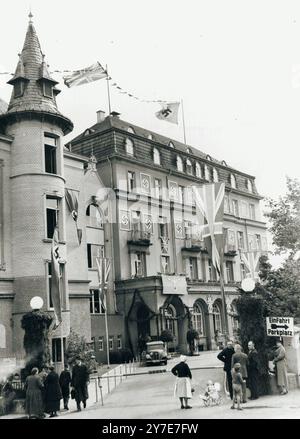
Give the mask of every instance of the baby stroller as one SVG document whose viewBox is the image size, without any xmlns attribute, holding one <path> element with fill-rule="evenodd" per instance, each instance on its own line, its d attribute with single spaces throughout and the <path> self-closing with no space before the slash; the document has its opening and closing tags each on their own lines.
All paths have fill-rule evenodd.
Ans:
<svg viewBox="0 0 300 439">
<path fill-rule="evenodd" d="M 207 386 L 203 395 L 199 394 L 200 400 L 201 398 L 203 402 L 206 407 L 210 406 L 214 406 L 221 405 L 222 401 L 222 397 L 220 393 L 221 387 L 221 386 L 218 382 L 214 383 L 212 381 L 208 381 Z"/>
</svg>

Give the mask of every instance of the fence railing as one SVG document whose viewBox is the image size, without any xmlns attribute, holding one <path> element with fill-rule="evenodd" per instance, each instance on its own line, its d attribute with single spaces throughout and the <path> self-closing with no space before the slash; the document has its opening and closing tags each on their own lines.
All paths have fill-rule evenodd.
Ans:
<svg viewBox="0 0 300 439">
<path fill-rule="evenodd" d="M 94 397 L 96 404 L 100 401 L 103 406 L 104 404 L 103 398 L 107 395 L 111 393 L 124 379 L 127 379 L 128 374 L 135 374 L 136 370 L 139 363 L 134 360 L 131 362 L 122 364 L 110 370 L 102 375 L 92 376 L 90 378 L 90 386 L 89 391 L 94 391 Z"/>
</svg>

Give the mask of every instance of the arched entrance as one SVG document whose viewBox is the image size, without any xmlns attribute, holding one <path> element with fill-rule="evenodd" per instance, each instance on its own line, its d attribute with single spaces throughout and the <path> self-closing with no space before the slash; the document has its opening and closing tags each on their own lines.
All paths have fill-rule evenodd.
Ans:
<svg viewBox="0 0 300 439">
<path fill-rule="evenodd" d="M 197 331 L 199 335 L 199 339 L 195 341 L 195 351 L 197 352 L 207 350 L 208 346 L 207 338 L 208 336 L 208 312 L 206 303 L 200 299 L 199 299 L 194 302 L 192 313 L 192 327 Z"/>
<path fill-rule="evenodd" d="M 138 338 L 143 337 L 150 336 L 150 320 L 149 309 L 142 303 L 138 306 L 136 315 L 137 317 L 137 328 Z"/>
<path fill-rule="evenodd" d="M 188 323 L 187 312 L 185 307 L 180 297 L 173 295 L 167 298 L 162 308 L 162 315 L 161 330 L 167 329 L 173 334 L 174 338 L 173 342 L 169 343 L 168 347 L 170 351 L 177 351 L 183 353 L 187 353 L 187 346 L 186 335 L 188 328 Z"/>
</svg>

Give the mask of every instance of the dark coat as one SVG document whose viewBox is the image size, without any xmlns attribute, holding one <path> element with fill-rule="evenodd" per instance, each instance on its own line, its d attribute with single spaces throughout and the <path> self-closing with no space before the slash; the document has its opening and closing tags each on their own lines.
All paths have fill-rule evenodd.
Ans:
<svg viewBox="0 0 300 439">
<path fill-rule="evenodd" d="M 76 364 L 73 368 L 72 373 L 72 377 L 71 384 L 73 388 L 74 386 L 75 392 L 75 399 L 77 403 L 77 404 L 82 401 L 85 402 L 88 398 L 88 391 L 87 384 L 89 380 L 89 375 L 87 367 L 85 365 L 81 364 L 80 366 Z"/>
<path fill-rule="evenodd" d="M 62 371 L 60 375 L 59 382 L 63 396 L 63 397 L 67 397 L 70 395 L 70 391 L 71 375 L 69 371 Z"/>
<path fill-rule="evenodd" d="M 26 394 L 25 405 L 25 409 L 26 413 L 30 416 L 41 417 L 43 416 L 43 411 L 44 405 L 42 397 L 42 393 L 43 385 L 41 379 L 38 375 L 31 375 L 26 378 L 25 387 Z"/>
<path fill-rule="evenodd" d="M 231 376 L 232 362 L 232 357 L 234 353 L 234 348 L 229 347 L 226 347 L 218 354 L 217 358 L 224 363 L 224 371 L 229 372 Z"/>
<path fill-rule="evenodd" d="M 247 370 L 248 364 L 248 355 L 242 352 L 236 352 L 238 353 L 234 353 L 232 357 L 232 366 L 233 368 L 234 364 L 239 363 L 241 364 L 241 367 L 240 372 L 243 378 L 247 378 L 248 376 Z"/>
<path fill-rule="evenodd" d="M 192 375 L 189 366 L 184 362 L 180 362 L 172 368 L 171 372 L 176 376 L 180 378 L 185 377 L 192 379 Z"/>
<path fill-rule="evenodd" d="M 258 374 L 259 370 L 259 364 L 258 353 L 255 348 L 254 350 L 248 352 L 248 373 L 251 374 Z"/>
<path fill-rule="evenodd" d="M 60 404 L 60 399 L 62 398 L 62 394 L 61 389 L 59 383 L 59 377 L 57 373 L 53 371 L 51 371 L 47 376 L 45 380 L 45 396 L 46 412 L 57 411 L 59 410 Z"/>
</svg>

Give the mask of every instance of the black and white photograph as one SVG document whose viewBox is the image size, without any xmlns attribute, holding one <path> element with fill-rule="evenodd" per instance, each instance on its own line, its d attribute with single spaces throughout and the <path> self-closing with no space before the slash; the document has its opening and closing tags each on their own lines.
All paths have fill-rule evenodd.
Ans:
<svg viewBox="0 0 300 439">
<path fill-rule="evenodd" d="M 8 427 L 20 421 L 30 429 L 35 419 L 48 423 L 41 429 L 63 425 L 60 421 L 80 420 L 88 431 L 88 420 L 94 420 L 101 437 L 137 437 L 142 433 L 199 436 L 201 420 L 253 420 L 300 419 L 300 3 L 295 0 L 129 0 L 72 2 L 68 0 L 12 0 L 1 2 L 0 55 L 0 418 Z"/>
</svg>

